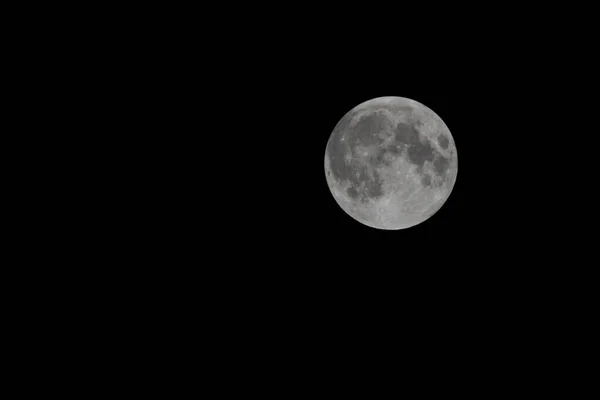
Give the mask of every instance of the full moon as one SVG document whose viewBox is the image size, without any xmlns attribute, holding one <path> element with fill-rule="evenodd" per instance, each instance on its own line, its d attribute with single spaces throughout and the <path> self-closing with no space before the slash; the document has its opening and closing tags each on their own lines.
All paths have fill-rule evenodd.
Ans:
<svg viewBox="0 0 600 400">
<path fill-rule="evenodd" d="M 344 115 L 333 130 L 327 144 L 325 156 L 325 174 L 332 194 L 340 206 L 357 221 L 374 228 L 393 230 L 408 228 L 421 223 L 435 214 L 447 200 L 454 186 L 458 168 L 457 152 L 453 137 L 442 119 L 430 109 L 417 101 L 400 97 L 380 97 L 362 103 Z"/>
</svg>

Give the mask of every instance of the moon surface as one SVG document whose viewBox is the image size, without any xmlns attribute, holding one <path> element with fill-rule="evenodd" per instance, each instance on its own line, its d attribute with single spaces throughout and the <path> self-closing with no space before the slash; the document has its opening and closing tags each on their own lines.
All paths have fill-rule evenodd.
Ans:
<svg viewBox="0 0 600 400">
<path fill-rule="evenodd" d="M 356 220 L 368 226 L 381 229 L 394 230 L 402 229 L 417 225 L 434 215 L 443 205 L 451 193 L 457 176 L 458 164 L 456 147 L 452 136 L 447 126 L 435 112 L 417 101 L 400 97 L 381 97 L 366 101 L 345 114 L 335 127 L 328 141 L 325 156 L 325 172 L 331 192 L 342 209 Z"/>
</svg>

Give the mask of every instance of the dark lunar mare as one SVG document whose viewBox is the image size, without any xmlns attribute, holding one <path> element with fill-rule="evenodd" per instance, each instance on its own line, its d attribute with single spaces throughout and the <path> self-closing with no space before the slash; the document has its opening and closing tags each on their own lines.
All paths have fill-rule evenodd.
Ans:
<svg viewBox="0 0 600 400">
<path fill-rule="evenodd" d="M 376 171 L 373 171 L 374 178 L 367 181 L 366 188 L 366 194 L 371 198 L 378 198 L 384 195 L 383 187 L 382 186 L 383 182 Z"/>
<path fill-rule="evenodd" d="M 446 158 L 440 154 L 438 153 L 436 158 L 433 164 L 435 170 L 437 174 L 444 178 L 450 164 L 450 161 Z"/>
<path fill-rule="evenodd" d="M 407 123 L 399 122 L 395 130 L 395 145 L 406 148 L 408 161 L 417 167 L 417 172 L 421 177 L 421 181 L 424 186 L 431 186 L 432 182 L 431 178 L 423 175 L 423 168 L 426 161 L 432 163 L 436 172 L 440 177 L 444 178 L 450 164 L 449 160 L 444 157 L 436 148 L 432 146 L 429 140 L 420 135 L 418 123 L 413 120 Z"/>
<path fill-rule="evenodd" d="M 359 193 L 358 193 L 357 189 L 351 186 L 346 191 L 349 197 L 354 198 L 358 197 Z"/>
<path fill-rule="evenodd" d="M 370 177 L 369 172 L 369 167 L 355 159 L 349 162 L 344 158 L 349 154 L 359 145 L 366 146 L 380 146 L 383 141 L 378 135 L 386 126 L 389 122 L 383 114 L 376 112 L 363 116 L 354 126 L 350 127 L 350 123 L 355 113 L 351 111 L 342 118 L 335 128 L 328 146 L 328 153 L 330 160 L 330 169 L 335 179 L 339 182 L 349 181 L 350 185 L 346 192 L 349 197 L 354 200 L 358 199 L 364 203 L 369 202 L 367 197 L 376 198 L 383 195 L 382 181 L 377 172 L 372 168 Z M 371 166 L 383 162 L 382 155 L 377 154 L 369 160 Z M 362 182 L 364 185 L 362 190 L 358 189 Z M 345 142 L 340 141 L 345 136 Z"/>
<path fill-rule="evenodd" d="M 446 149 L 448 148 L 449 144 L 449 140 L 444 134 L 440 134 L 438 137 L 438 142 L 441 148 L 445 150 Z"/>
<path fill-rule="evenodd" d="M 396 141 L 407 147 L 407 153 L 409 161 L 421 170 L 426 160 L 432 162 L 434 159 L 434 154 L 436 150 L 433 148 L 428 140 L 422 142 L 420 138 L 420 134 L 416 125 L 416 123 L 405 123 L 399 122 L 396 128 L 395 133 Z"/>
<path fill-rule="evenodd" d="M 351 133 L 349 137 L 349 142 L 352 147 L 359 145 L 367 146 L 378 145 L 384 140 L 377 135 L 384 129 L 388 119 L 382 114 L 378 112 L 374 112 L 364 116 L 351 128 Z"/>
<path fill-rule="evenodd" d="M 431 184 L 431 177 L 428 175 L 423 175 L 421 179 L 421 182 L 423 186 L 430 186 Z"/>
</svg>

